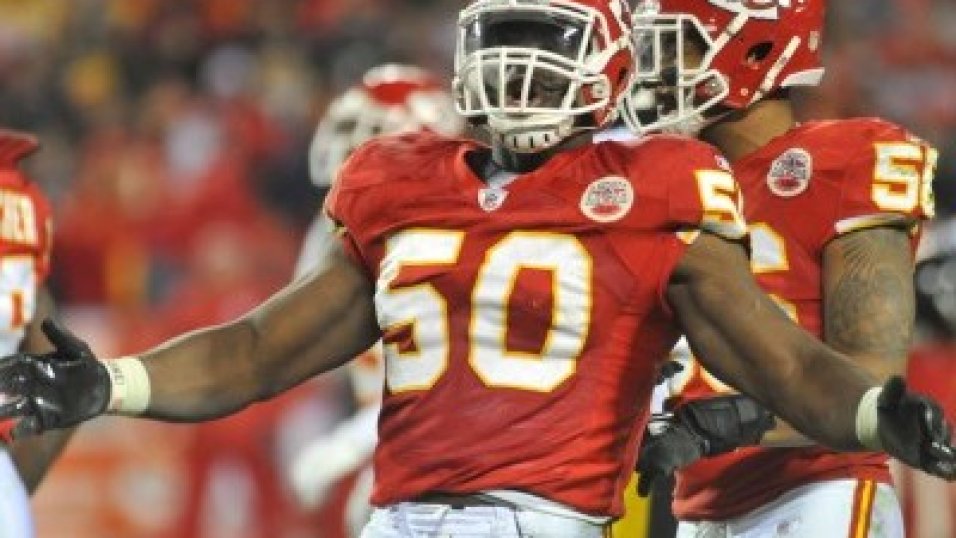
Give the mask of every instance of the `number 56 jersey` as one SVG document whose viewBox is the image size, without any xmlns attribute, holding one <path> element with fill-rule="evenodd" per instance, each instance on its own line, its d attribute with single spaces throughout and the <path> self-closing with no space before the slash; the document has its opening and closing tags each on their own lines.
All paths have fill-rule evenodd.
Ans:
<svg viewBox="0 0 956 538">
<path fill-rule="evenodd" d="M 920 221 L 932 216 L 933 206 L 930 187 L 937 156 L 936 151 L 898 126 L 878 119 L 806 122 L 732 164 L 744 194 L 744 207 L 752 244 L 752 268 L 759 285 L 807 331 L 823 338 L 823 256 L 828 243 L 841 235 L 876 226 L 893 225 L 911 229 L 911 248 L 915 251 Z M 789 490 L 814 482 L 839 479 L 858 479 L 861 484 L 891 481 L 885 455 L 872 453 L 838 453 L 820 448 L 746 448 L 695 463 L 678 473 L 673 512 L 682 520 L 729 519 L 766 504 Z M 731 390 L 693 363 L 673 383 L 682 398 L 693 398 Z M 857 305 L 844 305 L 853 315 L 867 316 Z"/>
<path fill-rule="evenodd" d="M 632 471 L 638 436 L 645 424 L 650 393 L 660 363 L 676 339 L 677 329 L 663 297 L 669 276 L 694 235 L 702 228 L 738 240 L 746 234 L 738 209 L 738 189 L 712 148 L 698 142 L 666 137 L 650 139 L 634 147 L 607 142 L 566 151 L 504 188 L 489 188 L 465 162 L 483 147 L 471 142 L 418 134 L 373 141 L 356 152 L 344 167 L 327 201 L 327 213 L 342 227 L 347 249 L 376 283 L 375 301 L 386 356 L 386 379 L 376 455 L 373 503 L 380 506 L 414 499 L 431 492 L 462 493 L 517 490 L 599 517 L 621 514 L 621 492 Z"/>
</svg>

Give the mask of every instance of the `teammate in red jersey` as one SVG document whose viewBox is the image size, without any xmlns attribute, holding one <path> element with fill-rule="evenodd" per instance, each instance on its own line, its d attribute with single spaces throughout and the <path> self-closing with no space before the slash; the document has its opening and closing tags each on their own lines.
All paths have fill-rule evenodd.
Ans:
<svg viewBox="0 0 956 538">
<path fill-rule="evenodd" d="M 935 403 L 908 393 L 898 379 L 881 387 L 863 370 L 795 325 L 759 290 L 749 273 L 736 184 L 713 149 L 699 142 L 668 137 L 650 138 L 635 148 L 610 142 L 590 144 L 590 133 L 613 119 L 632 70 L 628 7 L 622 0 L 477 0 L 461 11 L 454 88 L 462 114 L 487 125 L 492 147 L 425 133 L 375 140 L 359 149 L 345 164 L 325 206 L 343 238 L 323 268 L 298 281 L 236 322 L 187 334 L 137 356 L 102 362 L 80 341 L 49 323 L 47 329 L 61 349 L 49 356 L 21 354 L 0 360 L 0 387 L 22 399 L 0 409 L 0 416 L 20 416 L 19 432 L 67 426 L 107 412 L 173 421 L 201 421 L 234 412 L 347 361 L 382 336 L 386 355 L 386 381 L 375 460 L 374 514 L 364 533 L 367 538 L 428 535 L 598 537 L 621 510 L 621 492 L 630 474 L 656 373 L 682 329 L 710 367 L 817 440 L 844 450 L 882 447 L 912 464 L 954 479 L 956 456 Z"/>
<path fill-rule="evenodd" d="M 931 184 L 937 157 L 936 150 L 898 126 L 876 118 L 796 123 L 788 91 L 793 87 L 817 84 L 822 74 L 819 58 L 824 6 L 822 0 L 805 0 L 753 6 L 719 0 L 665 0 L 638 3 L 634 42 L 644 50 L 637 83 L 625 101 L 625 118 L 638 131 L 677 130 L 717 145 L 730 159 L 744 197 L 745 218 L 750 225 L 753 271 L 760 286 L 800 325 L 880 378 L 903 372 L 914 318 L 913 261 L 921 221 L 932 216 Z M 719 528 L 720 536 L 750 537 L 775 535 L 788 529 L 788 536 L 903 536 L 900 508 L 893 491 L 885 453 L 839 453 L 807 444 L 805 439 L 783 426 L 765 437 L 765 447 L 733 449 L 744 441 L 756 442 L 769 422 L 739 397 L 701 399 L 733 391 L 692 361 L 671 382 L 675 405 L 691 401 L 651 434 L 640 459 L 646 485 L 655 476 L 698 456 L 713 455 L 678 471 L 673 510 L 681 522 L 678 535 L 691 537 Z"/>
<path fill-rule="evenodd" d="M 21 350 L 35 353 L 53 350 L 34 321 L 52 315 L 52 301 L 43 284 L 49 272 L 49 256 L 52 230 L 50 209 L 42 192 L 19 168 L 20 161 L 36 152 L 40 145 L 34 136 L 7 130 L 0 130 L 0 352 L 7 354 Z M 69 439 L 72 430 L 54 431 L 38 437 L 12 440 L 13 421 L 0 421 L 0 531 L 0 538 L 32 538 L 35 534 L 29 503 L 29 496 L 39 484 L 46 471 Z"/>
<path fill-rule="evenodd" d="M 435 75 L 416 67 L 398 64 L 383 64 L 370 69 L 357 84 L 332 102 L 317 129 L 310 148 L 309 166 L 313 184 L 326 193 L 343 162 L 362 144 L 376 136 L 428 131 L 448 136 L 458 136 L 464 128 L 463 119 L 457 114 L 452 96 Z M 376 346 L 349 363 L 347 372 L 355 399 L 357 412 L 337 425 L 332 431 L 308 444 L 292 461 L 289 474 L 296 496 L 305 506 L 318 506 L 333 487 L 354 472 L 360 471 L 348 496 L 344 525 L 353 536 L 359 534 L 371 511 L 368 501 L 372 487 L 371 457 L 377 442 L 376 426 L 380 405 L 385 366 L 380 347 Z M 307 234 L 296 269 L 296 277 L 302 277 L 322 263 L 331 245 L 339 240 L 329 220 L 321 213 Z"/>
</svg>

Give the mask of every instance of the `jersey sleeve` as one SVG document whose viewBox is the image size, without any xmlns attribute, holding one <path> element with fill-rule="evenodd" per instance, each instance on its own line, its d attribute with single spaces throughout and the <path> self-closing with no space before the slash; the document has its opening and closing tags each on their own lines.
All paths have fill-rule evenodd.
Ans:
<svg viewBox="0 0 956 538">
<path fill-rule="evenodd" d="M 371 235 L 380 228 L 380 221 L 387 210 L 382 202 L 386 199 L 376 186 L 382 184 L 381 179 L 380 167 L 376 165 L 378 158 L 377 146 L 374 140 L 358 148 L 343 164 L 324 202 L 324 211 L 333 224 L 333 240 L 338 240 L 346 254 L 370 274 L 372 274 L 365 249 Z"/>
<path fill-rule="evenodd" d="M 685 242 L 691 242 L 699 231 L 706 231 L 734 241 L 743 240 L 747 235 L 747 227 L 743 217 L 741 191 L 727 161 L 715 148 L 700 142 L 687 140 L 671 159 L 668 200 L 669 204 L 668 219 Z"/>
<path fill-rule="evenodd" d="M 658 300 L 665 314 L 672 315 L 667 297 L 667 291 L 673 271 L 677 268 L 687 249 L 703 232 L 712 233 L 729 240 L 746 243 L 748 236 L 741 206 L 742 200 L 741 191 L 725 158 L 714 147 L 692 139 L 672 137 L 662 137 L 647 145 L 655 149 L 642 149 L 645 171 L 654 175 L 657 181 L 663 182 L 664 210 L 662 235 L 663 246 L 657 258 L 660 266 L 659 278 L 656 282 Z"/>
<path fill-rule="evenodd" d="M 849 132 L 843 133 L 843 148 L 842 158 L 846 159 L 841 180 L 841 196 L 834 220 L 833 236 L 875 226 L 898 225 L 910 227 L 933 216 L 934 206 L 931 186 L 938 157 L 937 150 L 900 127 L 886 122 L 874 120 L 856 126 Z"/>
</svg>

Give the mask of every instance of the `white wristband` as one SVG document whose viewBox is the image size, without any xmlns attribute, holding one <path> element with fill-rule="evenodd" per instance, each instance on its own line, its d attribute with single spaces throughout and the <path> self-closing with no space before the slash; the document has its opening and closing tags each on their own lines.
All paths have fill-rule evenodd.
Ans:
<svg viewBox="0 0 956 538">
<path fill-rule="evenodd" d="M 132 416 L 139 415 L 147 409 L 150 397 L 150 379 L 144 365 L 137 357 L 123 357 L 116 359 L 103 361 L 109 376 L 111 384 L 111 395 L 107 413 Z"/>
<path fill-rule="evenodd" d="M 856 432 L 857 438 L 861 444 L 866 448 L 873 451 L 882 451 L 883 449 L 879 434 L 879 425 L 878 400 L 883 387 L 872 387 L 864 393 L 859 402 L 856 417 Z"/>
</svg>

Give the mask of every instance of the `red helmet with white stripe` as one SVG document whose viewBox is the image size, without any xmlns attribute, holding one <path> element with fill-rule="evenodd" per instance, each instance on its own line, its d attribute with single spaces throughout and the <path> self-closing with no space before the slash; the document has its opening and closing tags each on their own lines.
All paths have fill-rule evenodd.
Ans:
<svg viewBox="0 0 956 538">
<path fill-rule="evenodd" d="M 638 56 L 637 81 L 626 98 L 623 113 L 631 127 L 645 132 L 676 127 L 682 131 L 693 131 L 706 124 L 702 113 L 719 104 L 732 109 L 744 108 L 781 88 L 818 85 L 823 73 L 820 51 L 824 17 L 824 0 L 638 0 L 635 12 L 634 40 Z M 690 41 L 702 46 L 700 58 L 686 56 L 685 47 Z M 652 94 L 663 86 L 672 91 L 664 104 Z"/>
<path fill-rule="evenodd" d="M 463 119 L 456 113 L 453 100 L 439 79 L 424 70 L 409 65 L 387 64 L 370 69 L 364 76 L 361 82 L 333 101 L 319 124 L 310 148 L 309 159 L 310 176 L 317 186 L 326 187 L 331 184 L 339 167 L 357 147 L 375 136 L 427 130 L 447 136 L 458 136 L 463 130 Z"/>
</svg>

